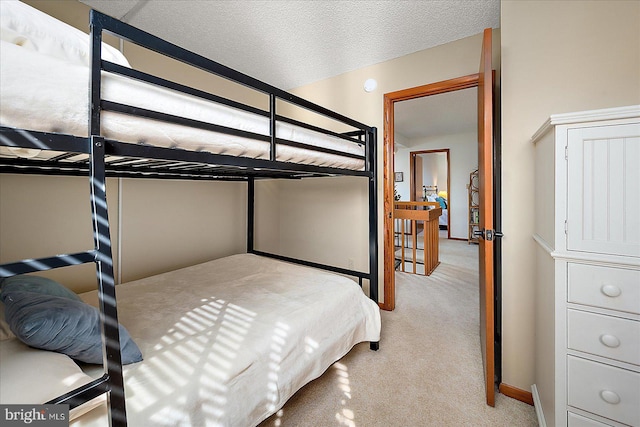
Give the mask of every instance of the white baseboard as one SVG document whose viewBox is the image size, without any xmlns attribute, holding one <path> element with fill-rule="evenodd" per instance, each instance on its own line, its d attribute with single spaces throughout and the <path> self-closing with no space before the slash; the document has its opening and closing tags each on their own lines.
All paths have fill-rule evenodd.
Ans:
<svg viewBox="0 0 640 427">
<path fill-rule="evenodd" d="M 543 410 L 539 395 L 535 384 L 534 383 L 531 387 L 532 391 L 532 394 L 534 402 L 534 406 L 538 420 L 538 423 L 540 427 L 546 427 L 546 424 L 543 412 Z"/>
</svg>

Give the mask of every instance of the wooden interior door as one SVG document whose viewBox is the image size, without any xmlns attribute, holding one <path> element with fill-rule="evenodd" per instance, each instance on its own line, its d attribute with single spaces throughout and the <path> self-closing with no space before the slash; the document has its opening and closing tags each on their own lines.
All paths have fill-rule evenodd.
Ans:
<svg viewBox="0 0 640 427">
<path fill-rule="evenodd" d="M 492 29 L 485 29 L 480 63 L 478 89 L 478 151 L 479 183 L 480 229 L 482 233 L 479 237 L 479 249 L 480 335 L 484 369 L 487 405 L 495 406 L 495 354 L 494 333 L 495 329 L 494 306 L 494 287 L 495 283 L 494 270 L 494 216 L 493 207 L 494 191 L 493 172 L 494 168 L 493 161 L 493 88 L 492 57 Z"/>
</svg>

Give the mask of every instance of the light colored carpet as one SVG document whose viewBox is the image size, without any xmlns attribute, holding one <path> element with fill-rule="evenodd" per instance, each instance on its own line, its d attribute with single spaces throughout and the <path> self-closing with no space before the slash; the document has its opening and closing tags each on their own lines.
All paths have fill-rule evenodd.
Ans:
<svg viewBox="0 0 640 427">
<path fill-rule="evenodd" d="M 486 406 L 478 330 L 478 271 L 477 260 L 478 246 L 466 242 L 442 239 L 440 249 L 441 263 L 431 276 L 426 277 L 405 273 L 396 273 L 396 310 L 392 312 L 382 311 L 382 336 L 379 352 L 370 351 L 368 343 L 359 344 L 346 356 L 327 370 L 324 375 L 306 386 L 292 397 L 279 412 L 263 422 L 260 426 L 349 426 L 353 427 L 388 426 L 537 426 L 535 411 L 532 406 L 496 393 L 496 408 Z"/>
</svg>

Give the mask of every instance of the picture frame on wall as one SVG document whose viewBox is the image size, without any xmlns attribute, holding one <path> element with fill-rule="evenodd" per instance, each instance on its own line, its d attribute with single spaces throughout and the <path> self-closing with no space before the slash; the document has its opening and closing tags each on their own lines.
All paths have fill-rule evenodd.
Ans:
<svg viewBox="0 0 640 427">
<path fill-rule="evenodd" d="M 395 172 L 394 175 L 394 181 L 397 182 L 403 182 L 403 172 Z"/>
</svg>

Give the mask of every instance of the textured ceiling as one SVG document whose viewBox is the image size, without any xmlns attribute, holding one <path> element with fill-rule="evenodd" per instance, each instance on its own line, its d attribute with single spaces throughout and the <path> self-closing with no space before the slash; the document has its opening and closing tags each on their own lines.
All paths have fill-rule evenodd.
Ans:
<svg viewBox="0 0 640 427">
<path fill-rule="evenodd" d="M 85 4 L 202 55 L 285 90 L 476 34 L 488 27 L 499 28 L 500 0 L 385 0 L 182 0 L 178 1 L 158 0 L 80 0 Z"/>
</svg>

